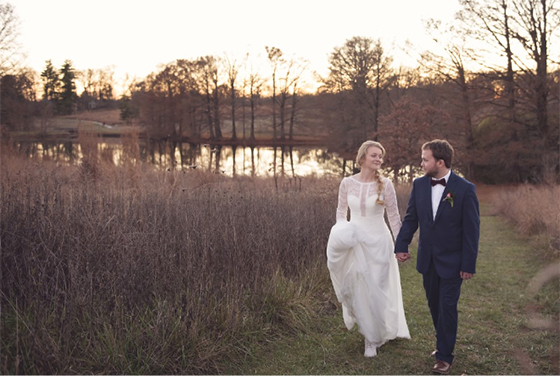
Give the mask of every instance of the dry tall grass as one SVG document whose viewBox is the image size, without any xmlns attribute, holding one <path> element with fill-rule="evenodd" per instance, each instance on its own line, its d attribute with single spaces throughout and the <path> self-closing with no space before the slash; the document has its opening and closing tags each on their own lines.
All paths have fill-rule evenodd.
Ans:
<svg viewBox="0 0 560 376">
<path fill-rule="evenodd" d="M 325 250 L 328 233 L 333 223 L 338 182 L 308 179 L 298 183 L 288 180 L 233 179 L 191 171 L 187 173 L 158 171 L 146 166 L 117 167 L 85 158 L 85 164 L 61 167 L 49 162 L 36 162 L 3 155 L 1 179 L 1 350 L 0 368 L 2 373 L 150 373 L 220 373 L 224 364 L 240 362 L 251 355 L 247 345 L 280 331 L 305 330 L 314 315 L 324 309 L 333 309 L 328 297 L 315 298 L 330 289 L 325 266 Z"/>
<path fill-rule="evenodd" d="M 81 164 L 58 167 L 54 162 L 19 158 L 2 148 L 1 193 L 0 371 L 5 374 L 70 373 L 172 374 L 221 373 L 227 365 L 239 364 L 251 357 L 250 345 L 280 333 L 307 330 L 314 316 L 336 307 L 326 266 L 325 248 L 330 228 L 334 223 L 338 179 L 268 179 L 232 178 L 190 170 L 184 172 L 159 170 L 140 164 L 137 149 L 125 147 L 124 166 L 116 167 L 109 156 L 99 156 L 96 137 L 80 131 Z M 409 187 L 397 187 L 401 206 L 406 205 Z"/>
<path fill-rule="evenodd" d="M 538 186 L 530 185 L 523 185 L 515 187 L 507 187 L 493 195 L 493 202 L 498 214 L 502 215 L 509 219 L 522 236 L 537 238 L 537 244 L 545 247 L 544 257 L 550 260 L 556 260 L 560 255 L 560 186 L 556 185 L 542 185 Z"/>
</svg>

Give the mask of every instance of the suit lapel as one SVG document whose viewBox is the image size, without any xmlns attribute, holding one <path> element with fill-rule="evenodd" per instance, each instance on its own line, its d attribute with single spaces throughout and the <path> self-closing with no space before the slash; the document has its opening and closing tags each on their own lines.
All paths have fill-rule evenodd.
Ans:
<svg viewBox="0 0 560 376">
<path fill-rule="evenodd" d="M 454 192 L 454 187 L 457 181 L 457 179 L 456 175 L 452 172 L 451 173 L 443 193 L 441 197 L 440 196 L 440 201 L 434 221 L 434 223 L 437 221 L 441 214 L 444 209 L 448 206 L 450 207 L 450 204 L 446 202 L 443 202 L 443 200 L 449 192 Z"/>
<path fill-rule="evenodd" d="M 431 224 L 433 225 L 434 219 L 432 204 L 432 194 L 431 181 L 431 177 L 427 176 L 425 176 L 425 183 L 423 183 L 424 188 L 425 192 L 424 196 L 425 196 L 423 201 L 427 204 L 428 208 L 427 210 L 429 214 L 429 219 Z"/>
</svg>

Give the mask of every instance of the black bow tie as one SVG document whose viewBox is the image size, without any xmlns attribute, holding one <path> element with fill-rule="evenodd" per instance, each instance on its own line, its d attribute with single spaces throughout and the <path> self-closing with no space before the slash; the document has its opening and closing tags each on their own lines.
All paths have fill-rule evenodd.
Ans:
<svg viewBox="0 0 560 376">
<path fill-rule="evenodd" d="M 446 185 L 446 180 L 443 178 L 439 180 L 436 180 L 432 179 L 431 181 L 431 185 L 434 186 L 438 184 L 440 184 L 445 187 Z"/>
</svg>

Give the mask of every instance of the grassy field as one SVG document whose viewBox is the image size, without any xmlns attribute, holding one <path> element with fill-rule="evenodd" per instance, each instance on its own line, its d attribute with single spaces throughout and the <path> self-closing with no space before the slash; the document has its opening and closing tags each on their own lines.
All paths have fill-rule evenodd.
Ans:
<svg viewBox="0 0 560 376">
<path fill-rule="evenodd" d="M 429 373 L 434 339 L 420 279 L 412 261 L 401 265 L 404 300 L 412 340 L 394 340 L 381 348 L 378 358 L 364 359 L 362 337 L 355 331 L 345 331 L 326 268 L 325 246 L 334 218 L 338 180 L 307 178 L 296 184 L 293 180 L 236 178 L 198 172 L 166 172 L 130 161 L 118 168 L 86 153 L 81 164 L 64 166 L 2 154 L 1 186 L 0 373 L 7 374 L 417 374 Z M 558 277 L 534 294 L 527 286 L 542 267 L 559 262 L 552 230 L 551 241 L 535 243 L 526 239 L 537 230 L 526 234 L 497 214 L 502 212 L 489 192 L 481 192 L 483 214 L 481 246 L 477 277 L 464 285 L 460 308 L 460 330 L 453 372 L 473 374 L 558 374 L 558 328 L 530 329 L 530 316 L 537 313 L 558 323 Z M 402 211 L 409 188 L 401 185 L 397 189 Z"/>
<path fill-rule="evenodd" d="M 519 237 L 503 218 L 487 215 L 482 217 L 482 229 L 477 276 L 463 285 L 460 303 L 460 322 L 458 339 L 452 373 L 457 374 L 559 374 L 558 345 L 560 339 L 557 329 L 528 329 L 528 307 L 536 305 L 554 323 L 558 323 L 558 278 L 547 286 L 545 291 L 536 296 L 531 296 L 527 289 L 529 283 L 543 265 L 530 243 Z M 364 358 L 363 353 L 363 338 L 355 329 L 348 332 L 343 324 L 340 308 L 327 315 L 323 315 L 309 327 L 307 331 L 285 337 L 257 350 L 252 363 L 240 368 L 231 368 L 230 373 L 255 374 L 429 374 L 434 361 L 429 355 L 434 348 L 435 338 L 422 287 L 421 276 L 416 272 L 414 261 L 401 265 L 404 304 L 411 336 L 410 340 L 398 339 L 383 346 L 375 358 Z M 483 203 L 483 212 L 489 213 L 488 203 Z"/>
<path fill-rule="evenodd" d="M 40 142 L 45 141 L 62 141 L 76 140 L 79 133 L 85 133 L 96 136 L 114 138 L 125 136 L 149 135 L 155 139 L 166 139 L 170 132 L 148 127 L 138 126 L 139 120 L 135 119 L 130 125 L 120 119 L 120 110 L 115 109 L 83 111 L 73 115 L 56 116 L 48 120 L 47 125 L 42 125 L 41 119 L 35 119 L 34 129 L 25 131 L 16 131 L 7 133 L 4 137 L 11 140 Z M 248 143 L 253 143 L 264 146 L 273 144 L 284 143 L 288 145 L 319 145 L 323 146 L 326 142 L 326 134 L 314 128 L 304 127 L 297 127 L 292 140 L 288 140 L 288 129 L 285 133 L 286 140 L 280 140 L 280 130 L 277 128 L 277 136 L 274 140 L 271 122 L 273 121 L 266 116 L 255 119 L 254 139 L 250 139 L 250 124 L 245 119 L 245 130 L 240 119 L 236 124 L 236 139 L 232 139 L 233 130 L 231 120 L 223 119 L 221 125 L 222 139 L 211 141 L 218 144 L 244 145 Z M 205 142 L 209 141 L 211 135 L 207 129 L 203 129 L 200 135 L 192 138 L 195 142 Z M 183 140 L 191 138 L 189 131 L 184 131 L 181 136 Z"/>
</svg>

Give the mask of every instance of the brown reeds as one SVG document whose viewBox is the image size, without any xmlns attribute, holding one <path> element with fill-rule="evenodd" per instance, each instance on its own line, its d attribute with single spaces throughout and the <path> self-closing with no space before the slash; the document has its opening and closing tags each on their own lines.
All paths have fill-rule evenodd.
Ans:
<svg viewBox="0 0 560 376">
<path fill-rule="evenodd" d="M 333 307 L 325 293 L 331 291 L 325 264 L 325 245 L 333 222 L 338 181 L 281 181 L 238 178 L 234 179 L 194 171 L 160 171 L 141 165 L 118 167 L 100 162 L 87 152 L 96 146 L 90 139 L 82 143 L 82 165 L 58 166 L 52 162 L 36 162 L 3 155 L 1 179 L 1 351 L 0 367 L 2 373 L 109 373 L 188 374 L 224 372 L 224 364 L 237 364 L 250 356 L 249 345 L 279 333 L 305 329 L 321 309 Z"/>
<path fill-rule="evenodd" d="M 520 234 L 526 237 L 531 237 L 537 240 L 537 245 L 544 246 L 543 253 L 544 257 L 550 260 L 554 260 L 560 257 L 560 186 L 556 185 L 531 185 L 527 184 L 514 187 L 508 187 L 501 190 L 493 195 L 493 200 L 494 206 L 498 214 L 505 216 L 515 227 Z"/>
</svg>

